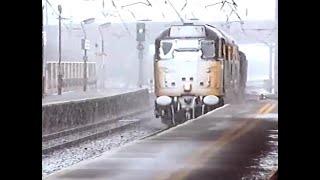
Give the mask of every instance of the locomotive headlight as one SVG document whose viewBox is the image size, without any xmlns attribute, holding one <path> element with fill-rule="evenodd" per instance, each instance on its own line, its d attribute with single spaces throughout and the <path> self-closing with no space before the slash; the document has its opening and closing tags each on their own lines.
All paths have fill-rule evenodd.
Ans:
<svg viewBox="0 0 320 180">
<path fill-rule="evenodd" d="M 219 98 L 217 96 L 211 95 L 207 95 L 209 96 L 205 96 L 203 100 L 203 103 L 207 105 L 214 105 L 218 103 L 219 102 Z"/>
<path fill-rule="evenodd" d="M 172 100 L 169 96 L 160 96 L 156 99 L 156 103 L 161 106 L 167 106 L 171 104 Z"/>
</svg>

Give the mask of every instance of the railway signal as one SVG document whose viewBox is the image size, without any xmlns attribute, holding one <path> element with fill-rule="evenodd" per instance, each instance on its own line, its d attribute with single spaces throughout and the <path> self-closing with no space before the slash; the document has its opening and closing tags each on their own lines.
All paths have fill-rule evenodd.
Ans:
<svg viewBox="0 0 320 180">
<path fill-rule="evenodd" d="M 140 42 L 145 41 L 145 23 L 137 23 L 136 30 L 137 31 L 136 36 L 136 40 Z"/>
<path fill-rule="evenodd" d="M 145 23 L 138 22 L 136 26 L 136 40 L 138 43 L 137 48 L 138 52 L 139 66 L 138 83 L 138 87 L 142 87 L 143 81 L 143 51 L 144 47 L 143 43 L 145 40 Z"/>
</svg>

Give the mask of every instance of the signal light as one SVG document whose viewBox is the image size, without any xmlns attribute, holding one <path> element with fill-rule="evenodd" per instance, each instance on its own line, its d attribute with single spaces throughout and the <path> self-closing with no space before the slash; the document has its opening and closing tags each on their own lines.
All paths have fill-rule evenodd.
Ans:
<svg viewBox="0 0 320 180">
<path fill-rule="evenodd" d="M 136 40 L 139 41 L 145 41 L 145 23 L 137 23 L 136 29 L 137 31 Z"/>
</svg>

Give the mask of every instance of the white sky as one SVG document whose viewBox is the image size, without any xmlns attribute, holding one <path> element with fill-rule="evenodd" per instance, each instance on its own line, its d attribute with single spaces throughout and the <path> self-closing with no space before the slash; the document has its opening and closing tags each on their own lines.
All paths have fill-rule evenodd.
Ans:
<svg viewBox="0 0 320 180">
<path fill-rule="evenodd" d="M 103 9 L 102 4 L 103 0 L 48 0 L 53 7 L 47 6 L 48 12 L 48 25 L 55 25 L 58 23 L 57 16 L 53 11 L 58 12 L 57 8 L 58 4 L 62 4 L 63 12 L 62 16 L 66 18 L 70 18 L 70 20 L 64 20 L 64 24 L 73 23 L 78 24 L 83 20 L 92 17 L 96 19 L 95 23 L 114 22 L 120 22 L 120 19 L 116 10 L 113 6 L 110 0 L 104 0 L 105 8 Z M 151 7 L 139 4 L 124 8 L 121 8 L 121 6 L 137 2 L 148 2 L 145 0 L 114 0 L 115 3 L 123 20 L 129 22 L 134 22 L 140 19 L 150 19 L 153 21 L 164 21 L 169 22 L 178 20 L 177 16 L 171 7 L 162 0 L 149 0 L 153 7 Z M 238 5 L 238 13 L 244 21 L 257 20 L 275 20 L 275 6 L 276 0 L 235 0 Z M 241 50 L 245 52 L 249 61 L 249 80 L 265 78 L 268 78 L 269 56 L 269 52 L 268 48 L 260 44 L 253 44 L 249 45 L 240 45 Z M 219 2 L 222 0 L 188 0 L 188 5 L 180 13 L 183 18 L 191 18 L 193 15 L 203 21 L 226 21 L 226 16 L 231 10 L 227 8 L 223 9 L 226 12 L 220 11 L 220 5 L 206 8 L 204 7 L 207 5 Z M 185 3 L 185 0 L 171 0 L 171 1 L 179 12 Z M 44 10 L 43 24 L 46 24 L 46 13 L 45 0 L 43 0 Z M 237 20 L 236 16 L 232 16 L 231 20 Z M 136 18 L 133 18 L 131 12 L 135 14 Z M 246 17 L 246 8 L 248 13 Z M 154 50 L 152 47 L 150 52 Z"/>
<path fill-rule="evenodd" d="M 270 55 L 269 48 L 264 44 L 260 44 L 256 43 L 258 44 L 240 44 L 239 46 L 241 51 L 243 51 L 246 55 L 247 60 L 248 58 L 248 81 L 255 80 L 268 79 L 269 77 L 269 71 Z M 271 63 L 274 63 L 274 59 L 273 57 L 273 62 Z"/>
<path fill-rule="evenodd" d="M 58 12 L 57 8 L 58 4 L 61 4 L 63 9 L 63 16 L 67 18 L 71 18 L 74 23 L 78 23 L 83 20 L 92 17 L 96 18 L 96 22 L 100 23 L 108 21 L 113 22 L 120 22 L 117 11 L 113 6 L 111 0 L 52 0 L 48 0 L 52 6 L 51 8 L 48 4 L 48 24 L 57 24 L 57 16 L 52 11 L 52 7 Z M 145 19 L 150 19 L 153 21 L 175 21 L 179 18 L 169 4 L 170 3 L 164 4 L 165 0 L 148 0 L 153 5 L 151 7 L 141 4 L 137 4 L 132 6 L 121 8 L 122 6 L 138 2 L 148 2 L 145 0 L 114 0 L 114 1 L 121 16 L 127 22 Z M 171 0 L 172 3 L 184 18 L 191 18 L 194 16 L 203 21 L 226 21 L 226 14 L 230 14 L 230 9 L 226 4 L 223 10 L 225 11 L 220 11 L 220 5 L 213 6 L 205 8 L 206 4 L 207 5 L 219 2 L 222 0 L 187 0 L 188 5 L 181 11 L 186 1 L 186 0 Z M 243 20 L 273 20 L 275 17 L 275 0 L 235 0 L 238 5 L 238 12 Z M 46 12 L 44 7 L 44 24 L 46 24 Z M 233 15 L 230 20 L 237 20 L 237 16 Z M 248 9 L 248 13 L 246 17 L 246 9 Z M 45 6 L 45 0 L 43 0 L 43 5 Z M 104 1 L 104 10 L 102 5 Z M 103 13 L 109 15 L 104 16 Z M 134 12 L 135 18 L 132 15 Z"/>
</svg>

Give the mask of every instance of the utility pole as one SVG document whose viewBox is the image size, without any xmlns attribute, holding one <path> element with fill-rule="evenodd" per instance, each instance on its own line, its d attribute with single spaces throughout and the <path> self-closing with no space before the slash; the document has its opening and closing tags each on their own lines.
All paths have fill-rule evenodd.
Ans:
<svg viewBox="0 0 320 180">
<path fill-rule="evenodd" d="M 61 5 L 58 5 L 59 17 L 59 55 L 58 70 L 58 95 L 61 95 L 62 93 L 62 79 L 61 64 L 61 19 L 62 19 L 61 17 L 62 9 Z"/>
</svg>

